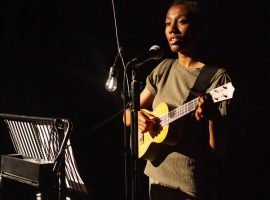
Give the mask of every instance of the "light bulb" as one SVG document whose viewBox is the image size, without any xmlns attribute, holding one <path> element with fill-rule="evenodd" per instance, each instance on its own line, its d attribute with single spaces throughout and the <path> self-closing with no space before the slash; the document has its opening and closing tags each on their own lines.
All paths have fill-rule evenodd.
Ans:
<svg viewBox="0 0 270 200">
<path fill-rule="evenodd" d="M 116 90 L 117 88 L 117 77 L 118 71 L 114 69 L 116 68 L 113 65 L 110 69 L 109 75 L 107 80 L 105 84 L 105 89 L 110 92 L 112 92 Z"/>
<path fill-rule="evenodd" d="M 107 91 L 112 92 L 116 90 L 117 88 L 117 78 L 112 76 L 110 76 L 106 82 L 105 87 Z"/>
</svg>

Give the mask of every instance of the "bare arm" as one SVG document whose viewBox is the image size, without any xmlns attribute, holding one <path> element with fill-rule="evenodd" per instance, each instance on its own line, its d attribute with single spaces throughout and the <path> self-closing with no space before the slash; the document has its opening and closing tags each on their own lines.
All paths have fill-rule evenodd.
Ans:
<svg viewBox="0 0 270 200">
<path fill-rule="evenodd" d="M 224 124 L 222 121 L 216 120 L 209 120 L 209 143 L 217 157 L 223 157 L 226 155 L 227 145 L 226 139 L 225 137 Z"/>
<path fill-rule="evenodd" d="M 219 112 L 217 107 L 211 102 L 209 102 L 205 96 L 203 96 L 199 98 L 198 107 L 195 112 L 195 117 L 197 121 L 200 121 L 204 119 L 209 121 L 209 143 L 214 152 L 217 157 L 224 157 L 226 153 L 226 149 L 227 145 L 225 134 L 226 134 L 224 130 L 225 129 L 225 125 L 224 121 L 220 115 L 220 112 Z"/>
</svg>

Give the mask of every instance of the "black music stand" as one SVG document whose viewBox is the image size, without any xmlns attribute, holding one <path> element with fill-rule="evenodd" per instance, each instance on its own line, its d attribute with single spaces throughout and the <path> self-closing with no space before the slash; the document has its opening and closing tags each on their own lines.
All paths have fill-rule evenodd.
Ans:
<svg viewBox="0 0 270 200">
<path fill-rule="evenodd" d="M 47 191 L 53 187 L 53 193 L 48 195 L 53 199 L 63 200 L 66 194 L 64 191 L 71 190 L 82 193 L 87 193 L 87 190 L 78 172 L 69 138 L 72 130 L 71 122 L 67 119 L 51 118 L 46 118 L 8 114 L 0 114 L 0 118 L 2 118 L 7 125 L 16 154 L 1 156 L 1 171 L 2 177 L 28 184 L 43 189 Z"/>
</svg>

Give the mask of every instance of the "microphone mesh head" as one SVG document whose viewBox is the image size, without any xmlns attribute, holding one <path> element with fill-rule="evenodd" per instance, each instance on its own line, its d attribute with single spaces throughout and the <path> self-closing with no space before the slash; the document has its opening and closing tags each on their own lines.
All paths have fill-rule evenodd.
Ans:
<svg viewBox="0 0 270 200">
<path fill-rule="evenodd" d="M 157 60 L 161 59 L 163 55 L 163 51 L 161 50 L 160 46 L 156 45 L 153 45 L 149 50 L 149 51 L 153 51 L 153 52 L 155 56 L 151 59 Z"/>
<path fill-rule="evenodd" d="M 160 46 L 156 45 L 154 45 L 148 50 L 161 50 Z"/>
</svg>

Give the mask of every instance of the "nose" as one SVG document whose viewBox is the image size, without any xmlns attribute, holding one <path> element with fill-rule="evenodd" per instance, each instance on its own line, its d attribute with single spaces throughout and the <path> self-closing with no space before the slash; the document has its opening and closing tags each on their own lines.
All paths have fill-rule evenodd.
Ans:
<svg viewBox="0 0 270 200">
<path fill-rule="evenodd" d="M 168 31 L 170 34 L 174 33 L 179 32 L 178 28 L 176 23 L 171 23 L 169 27 L 168 26 Z"/>
</svg>

